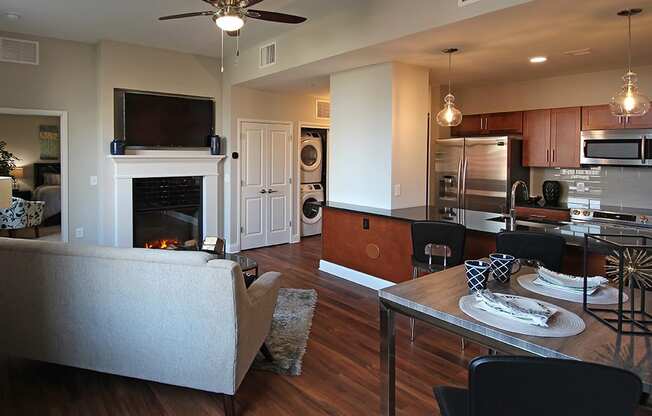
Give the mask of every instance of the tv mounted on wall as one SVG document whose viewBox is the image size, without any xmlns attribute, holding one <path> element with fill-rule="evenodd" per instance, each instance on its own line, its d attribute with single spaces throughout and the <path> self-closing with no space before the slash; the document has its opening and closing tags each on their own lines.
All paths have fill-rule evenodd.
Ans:
<svg viewBox="0 0 652 416">
<path fill-rule="evenodd" d="M 215 104 L 213 99 L 202 97 L 194 97 L 134 91 L 115 89 L 115 133 L 118 139 L 124 140 L 126 145 L 130 147 L 150 148 L 173 147 L 189 147 L 193 148 L 208 147 L 210 142 L 210 136 L 214 133 L 215 111 Z"/>
</svg>

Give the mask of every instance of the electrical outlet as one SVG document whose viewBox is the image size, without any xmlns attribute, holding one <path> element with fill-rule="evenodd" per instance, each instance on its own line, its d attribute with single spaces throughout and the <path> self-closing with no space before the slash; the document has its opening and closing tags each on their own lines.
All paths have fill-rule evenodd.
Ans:
<svg viewBox="0 0 652 416">
<path fill-rule="evenodd" d="M 90 185 L 93 186 L 97 186 L 98 182 L 98 177 L 96 176 L 90 176 Z"/>
<path fill-rule="evenodd" d="M 398 197 L 399 196 L 401 195 L 401 186 L 400 184 L 396 184 L 395 186 L 394 184 L 394 196 Z"/>
<path fill-rule="evenodd" d="M 75 229 L 75 237 L 78 238 L 83 238 L 84 236 L 84 228 L 82 227 Z"/>
</svg>

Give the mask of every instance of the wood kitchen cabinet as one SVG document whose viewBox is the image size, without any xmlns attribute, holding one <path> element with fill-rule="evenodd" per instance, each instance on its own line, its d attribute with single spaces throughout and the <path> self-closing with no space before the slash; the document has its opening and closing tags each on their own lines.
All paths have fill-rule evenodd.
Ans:
<svg viewBox="0 0 652 416">
<path fill-rule="evenodd" d="M 562 167 L 571 168 L 580 166 L 580 158 L 581 110 L 578 106 L 569 108 L 547 109 L 528 111 L 524 112 L 523 133 L 524 144 L 522 161 L 524 166 L 533 167 Z"/>
<path fill-rule="evenodd" d="M 617 117 L 612 115 L 609 105 L 592 106 L 582 107 L 582 130 L 602 130 L 625 129 L 641 129 L 652 128 L 652 112 L 649 112 L 645 115 L 641 117 Z"/>
<path fill-rule="evenodd" d="M 473 135 L 510 134 L 522 134 L 523 130 L 523 112 L 519 111 L 515 112 L 510 112 L 486 114 L 474 115 L 464 115 L 461 125 L 451 128 L 451 135 L 454 137 L 463 137 Z"/>
</svg>

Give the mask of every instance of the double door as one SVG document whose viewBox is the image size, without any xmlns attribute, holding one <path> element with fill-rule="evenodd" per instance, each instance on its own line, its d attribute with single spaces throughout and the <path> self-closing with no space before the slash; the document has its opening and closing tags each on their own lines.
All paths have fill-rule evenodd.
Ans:
<svg viewBox="0 0 652 416">
<path fill-rule="evenodd" d="M 580 127 L 581 109 L 576 107 L 525 111 L 524 120 L 524 132 L 523 136 L 524 144 L 522 161 L 524 166 L 533 167 L 547 167 L 576 168 L 580 167 Z"/>
<path fill-rule="evenodd" d="M 467 137 L 475 135 L 510 134 L 521 134 L 523 129 L 523 113 L 519 111 L 514 112 L 510 112 L 486 114 L 464 115 L 461 125 L 451 128 L 451 136 L 456 137 Z"/>
<path fill-rule="evenodd" d="M 241 250 L 279 244 L 289 243 L 291 235 L 291 197 L 292 193 L 291 178 L 291 157 L 292 153 L 291 142 L 291 126 L 284 124 L 243 122 L 241 126 Z"/>
</svg>

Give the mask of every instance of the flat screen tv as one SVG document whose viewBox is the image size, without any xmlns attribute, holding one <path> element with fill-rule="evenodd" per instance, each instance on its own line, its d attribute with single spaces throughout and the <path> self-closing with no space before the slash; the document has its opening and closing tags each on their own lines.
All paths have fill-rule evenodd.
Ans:
<svg viewBox="0 0 652 416">
<path fill-rule="evenodd" d="M 209 146 L 209 136 L 214 133 L 214 115 L 215 107 L 213 99 L 125 91 L 116 91 L 116 129 L 127 146 L 152 148 L 161 147 L 191 147 L 196 148 Z"/>
</svg>

